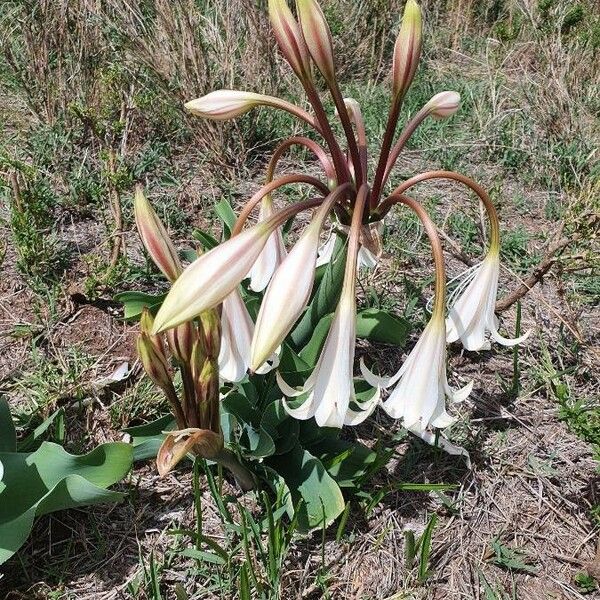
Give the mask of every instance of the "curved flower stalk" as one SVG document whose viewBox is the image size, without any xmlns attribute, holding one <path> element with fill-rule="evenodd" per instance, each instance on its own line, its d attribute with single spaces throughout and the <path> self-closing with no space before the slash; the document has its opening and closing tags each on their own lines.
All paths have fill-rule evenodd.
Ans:
<svg viewBox="0 0 600 600">
<path fill-rule="evenodd" d="M 472 388 L 472 382 L 457 392 L 453 391 L 448 384 L 446 370 L 445 290 L 445 272 L 442 248 L 433 223 L 419 203 L 405 196 L 396 197 L 396 201 L 407 205 L 416 213 L 421 220 L 431 242 L 435 264 L 435 298 L 433 310 L 430 320 L 416 344 L 397 373 L 389 378 L 383 378 L 375 375 L 361 362 L 361 369 L 364 377 L 372 385 L 388 388 L 395 386 L 388 399 L 382 403 L 384 410 L 394 418 L 402 419 L 405 427 L 429 443 L 435 438 L 429 428 L 445 428 L 454 421 L 446 412 L 445 401 L 446 397 L 455 402 L 463 400 L 468 396 Z M 453 446 L 446 441 L 443 447 L 451 451 Z"/>
<path fill-rule="evenodd" d="M 311 375 L 301 389 L 292 388 L 277 374 L 278 385 L 286 397 L 294 397 L 309 394 L 300 407 L 292 408 L 284 401 L 285 410 L 293 417 L 304 420 L 314 417 L 319 426 L 340 428 L 344 425 L 357 425 L 365 420 L 371 413 L 379 401 L 380 393 L 378 388 L 373 396 L 362 406 L 357 405 L 354 387 L 353 374 L 356 339 L 356 283 L 357 261 L 361 221 L 369 187 L 365 185 L 359 190 L 349 238 L 349 245 L 344 278 L 341 296 L 319 359 Z"/>
<path fill-rule="evenodd" d="M 488 332 L 493 340 L 504 346 L 513 346 L 521 343 L 529 337 L 531 330 L 516 339 L 505 338 L 498 333 L 498 321 L 494 313 L 498 287 L 500 264 L 500 226 L 497 212 L 489 196 L 482 187 L 464 175 L 450 171 L 431 171 L 411 177 L 394 190 L 394 195 L 380 205 L 381 214 L 393 205 L 396 195 L 400 195 L 415 185 L 423 181 L 441 178 L 457 181 L 467 186 L 477 194 L 487 213 L 490 224 L 490 238 L 488 251 L 483 261 L 471 267 L 452 281 L 458 284 L 450 296 L 448 316 L 446 322 L 448 343 L 460 340 L 466 350 L 472 351 L 489 350 L 491 345 L 486 336 Z"/>
</svg>

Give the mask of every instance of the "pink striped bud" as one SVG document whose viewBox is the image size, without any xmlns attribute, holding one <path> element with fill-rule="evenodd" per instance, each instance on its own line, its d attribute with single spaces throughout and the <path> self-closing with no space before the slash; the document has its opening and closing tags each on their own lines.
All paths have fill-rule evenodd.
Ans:
<svg viewBox="0 0 600 600">
<path fill-rule="evenodd" d="M 451 91 L 444 91 L 433 96 L 424 108 L 430 110 L 429 115 L 438 120 L 450 117 L 456 113 L 460 105 L 460 96 L 457 92 Z"/>
<path fill-rule="evenodd" d="M 413 0 L 407 0 L 400 29 L 394 49 L 392 69 L 393 83 L 393 95 L 395 99 L 401 98 L 410 87 L 420 59 L 422 38 L 422 20 L 419 5 Z"/>
<path fill-rule="evenodd" d="M 301 79 L 310 78 L 310 61 L 307 49 L 298 24 L 288 6 L 286 0 L 269 0 L 269 14 L 273 30 L 278 44 L 284 56 L 296 74 Z"/>
<path fill-rule="evenodd" d="M 296 0 L 296 4 L 303 35 L 310 54 L 317 67 L 327 81 L 331 82 L 335 80 L 335 70 L 332 38 L 330 30 L 324 15 L 318 3 L 314 0 Z"/>
<path fill-rule="evenodd" d="M 175 249 L 165 228 L 145 196 L 142 186 L 136 186 L 134 210 L 137 229 L 145 247 L 156 265 L 171 282 L 177 278 L 183 269 Z"/>
</svg>

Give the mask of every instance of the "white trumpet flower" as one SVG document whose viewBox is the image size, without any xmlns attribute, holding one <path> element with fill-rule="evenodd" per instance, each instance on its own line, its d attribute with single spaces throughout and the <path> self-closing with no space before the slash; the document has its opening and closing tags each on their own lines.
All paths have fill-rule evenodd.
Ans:
<svg viewBox="0 0 600 600">
<path fill-rule="evenodd" d="M 277 374 L 278 384 L 286 397 L 294 397 L 309 393 L 300 407 L 292 408 L 284 401 L 285 410 L 293 417 L 303 420 L 314 417 L 319 426 L 340 428 L 344 425 L 357 425 L 366 419 L 378 404 L 380 396 L 379 387 L 369 400 L 361 405 L 357 404 L 354 386 L 353 371 L 356 340 L 356 298 L 355 293 L 360 223 L 366 195 L 364 186 L 355 206 L 352 224 L 343 285 L 340 300 L 337 307 L 325 342 L 318 361 L 311 375 L 301 389 L 292 388 Z"/>
<path fill-rule="evenodd" d="M 356 339 L 356 306 L 353 292 L 352 297 L 346 295 L 340 300 L 318 362 L 310 376 L 302 387 L 298 389 L 289 386 L 277 372 L 278 385 L 286 397 L 291 398 L 309 394 L 303 403 L 297 408 L 291 408 L 286 401 L 284 405 L 287 412 L 296 419 L 305 420 L 314 417 L 319 426 L 340 428 L 344 425 L 357 425 L 363 422 L 373 411 L 380 399 L 380 390 L 378 386 L 374 395 L 365 403 L 358 405 L 355 394 L 353 376 L 353 369 Z M 350 405 L 355 405 L 361 410 L 355 410 Z"/>
<path fill-rule="evenodd" d="M 493 340 L 504 346 L 514 346 L 526 340 L 530 336 L 530 331 L 515 339 L 509 339 L 502 336 L 498 333 L 498 321 L 494 313 L 494 309 L 497 295 L 500 263 L 498 251 L 490 250 L 483 261 L 468 270 L 458 278 L 459 282 L 449 300 L 450 309 L 446 321 L 447 334 L 446 339 L 448 343 L 460 340 L 466 350 L 472 351 L 489 350 L 491 343 L 485 336 L 488 331 Z"/>
<path fill-rule="evenodd" d="M 435 440 L 435 434 L 430 431 L 431 428 L 446 428 L 455 421 L 446 411 L 445 397 L 454 402 L 461 402 L 471 393 L 473 382 L 457 391 L 452 390 L 448 384 L 446 370 L 446 336 L 444 322 L 442 316 L 434 315 L 428 324 L 414 347 L 397 373 L 390 378 L 380 377 L 371 372 L 361 359 L 361 370 L 366 382 L 384 389 L 396 385 L 388 399 L 382 402 L 382 407 L 393 418 L 402 419 L 404 427 L 432 445 Z M 452 454 L 462 454 L 468 456 L 464 450 L 441 438 L 439 442 L 440 447 Z"/>
<path fill-rule="evenodd" d="M 286 251 L 283 240 L 281 227 L 278 227 L 271 235 L 249 273 L 250 277 L 250 282 L 249 286 L 253 291 L 260 292 L 264 290 L 268 284 L 275 271 L 284 259 L 286 255 Z M 261 203 L 259 217 L 259 221 L 265 220 L 272 216 L 273 212 L 272 200 L 270 196 L 265 196 Z"/>
<path fill-rule="evenodd" d="M 254 325 L 238 289 L 236 289 L 223 300 L 221 319 L 221 345 L 218 360 L 220 377 L 225 381 L 237 382 L 243 379 L 247 371 L 250 360 L 250 346 L 254 329 Z"/>
</svg>

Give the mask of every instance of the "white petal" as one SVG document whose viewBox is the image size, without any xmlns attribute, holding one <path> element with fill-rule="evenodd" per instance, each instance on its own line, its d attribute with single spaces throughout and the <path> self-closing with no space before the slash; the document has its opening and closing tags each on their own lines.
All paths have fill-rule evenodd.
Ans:
<svg viewBox="0 0 600 600">
<path fill-rule="evenodd" d="M 364 361 L 364 357 L 361 357 L 359 363 L 361 372 L 365 380 L 373 387 L 386 389 L 393 385 L 392 380 L 398 373 L 396 375 L 389 377 L 385 377 L 379 376 L 373 373 L 366 365 Z"/>
<path fill-rule="evenodd" d="M 512 339 L 504 337 L 498 333 L 496 326 L 492 326 L 494 327 L 490 327 L 490 333 L 493 340 L 500 344 L 504 346 L 511 347 L 519 344 L 526 340 L 531 334 L 531 329 L 524 334 L 517 338 Z"/>
<path fill-rule="evenodd" d="M 280 389 L 286 397 L 296 397 L 306 393 L 311 388 L 306 386 L 306 385 L 300 388 L 295 388 L 288 385 L 285 381 L 278 370 L 276 373 L 276 380 L 278 385 Z"/>
<path fill-rule="evenodd" d="M 219 355 L 219 364 L 220 376 L 227 381 L 236 382 L 244 378 L 250 362 L 250 347 L 254 330 L 254 325 L 239 291 L 238 287 L 224 299 L 221 318 L 222 333 L 221 338 L 221 347 Z"/>
<path fill-rule="evenodd" d="M 464 401 L 468 397 L 472 391 L 474 382 L 472 380 L 463 387 L 458 390 L 453 390 L 449 385 L 446 377 L 444 374 L 444 386 L 445 392 L 448 397 L 452 402 L 456 403 Z"/>
<path fill-rule="evenodd" d="M 286 255 L 285 247 L 283 243 L 282 230 L 279 226 L 271 235 L 268 239 L 263 250 L 252 267 L 249 274 L 251 279 L 249 286 L 253 291 L 260 292 L 265 289 L 277 267 L 281 264 Z M 270 217 L 273 213 L 272 201 L 270 197 L 266 196 L 261 203 L 259 217 L 259 221 L 263 221 Z"/>
<path fill-rule="evenodd" d="M 365 402 L 359 404 L 361 411 L 355 411 L 349 408 L 344 421 L 344 425 L 355 426 L 363 422 L 367 417 L 371 415 L 375 408 L 379 404 L 381 397 L 381 389 L 376 387 L 376 390 L 372 397 Z"/>
<path fill-rule="evenodd" d="M 318 257 L 316 263 L 316 267 L 321 266 L 330 262 L 333 256 L 334 249 L 336 240 L 336 235 L 331 231 L 328 237 L 324 244 L 320 245 L 318 249 Z"/>
<path fill-rule="evenodd" d="M 284 408 L 289 415 L 299 420 L 307 420 L 311 418 L 315 415 L 315 409 L 314 394 L 311 393 L 305 401 L 299 407 L 295 408 L 290 407 L 284 398 L 283 403 Z"/>
</svg>

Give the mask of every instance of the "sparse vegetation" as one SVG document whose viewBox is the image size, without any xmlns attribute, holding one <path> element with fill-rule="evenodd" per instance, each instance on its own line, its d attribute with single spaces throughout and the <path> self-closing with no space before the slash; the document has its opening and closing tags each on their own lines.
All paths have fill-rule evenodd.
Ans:
<svg viewBox="0 0 600 600">
<path fill-rule="evenodd" d="M 382 415 L 344 436 L 371 445 L 390 460 L 369 485 L 357 486 L 335 526 L 305 535 L 284 513 L 281 493 L 239 496 L 223 472 L 197 459 L 163 481 L 149 464 L 137 461 L 123 503 L 41 517 L 23 549 L 0 569 L 0 597 L 67 600 L 83 598 L 384 598 L 388 597 L 504 599 L 593 596 L 598 586 L 593 562 L 600 523 L 597 476 L 600 457 L 599 354 L 600 240 L 600 155 L 596 147 L 600 134 L 600 17 L 592 0 L 567 3 L 556 0 L 423 1 L 426 33 L 424 57 L 400 118 L 405 122 L 439 89 L 456 89 L 462 96 L 461 110 L 450 120 L 427 122 L 414 134 L 394 173 L 396 185 L 424 168 L 459 169 L 489 189 L 503 224 L 500 308 L 509 334 L 535 328 L 526 348 L 473 355 L 453 349 L 449 360 L 477 382 L 472 401 L 460 409 L 450 437 L 470 451 L 473 469 L 464 469 L 435 449 L 411 440 L 397 424 Z M 262 173 L 274 146 L 293 131 L 309 136 L 285 113 L 258 109 L 224 125 L 192 119 L 182 104 L 217 88 L 245 89 L 305 102 L 271 39 L 264 0 L 15 1 L 0 5 L 0 392 L 8 397 L 20 442 L 59 411 L 44 437 L 79 455 L 104 442 L 122 440 L 126 429 L 156 422 L 168 407 L 135 366 L 135 327 L 125 322 L 115 295 L 130 289 L 154 295 L 165 293 L 165 284 L 144 254 L 134 228 L 134 185 L 141 183 L 151 190 L 153 206 L 180 247 L 191 252 L 222 231 L 212 207 L 224 197 L 236 209 L 264 182 Z M 389 64 L 404 0 L 322 0 L 335 38 L 343 93 L 360 101 L 368 134 L 371 162 L 386 127 Z M 416 218 L 398 213 L 386 225 L 383 257 L 377 269 L 360 274 L 359 307 L 389 309 L 413 321 L 416 341 L 432 286 L 426 247 Z M 486 248 L 485 229 L 477 206 L 461 188 L 439 180 L 422 184 L 414 194 L 435 216 L 444 241 L 450 277 L 459 273 Z M 382 343 L 368 349 L 391 369 L 399 367 L 401 356 Z M 104 382 L 125 360 L 133 370 L 122 381 Z M 299 149 L 282 161 L 287 169 L 311 158 Z M 513 325 L 517 301 L 520 305 L 521 327 Z M 331 465 L 347 456 L 333 453 Z"/>
</svg>

